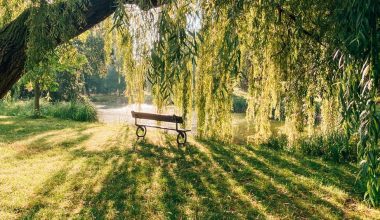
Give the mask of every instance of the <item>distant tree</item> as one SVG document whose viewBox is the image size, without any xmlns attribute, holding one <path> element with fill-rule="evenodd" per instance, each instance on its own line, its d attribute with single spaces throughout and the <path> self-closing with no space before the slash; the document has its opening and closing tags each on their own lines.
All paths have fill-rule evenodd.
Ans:
<svg viewBox="0 0 380 220">
<path fill-rule="evenodd" d="M 105 61 L 104 39 L 100 33 L 95 31 L 91 31 L 89 35 L 83 40 L 78 40 L 74 41 L 76 47 L 88 60 L 87 64 L 82 67 L 81 73 L 81 77 L 84 82 L 84 93 L 89 96 L 91 92 L 90 90 L 92 87 L 92 90 L 99 88 L 99 81 L 98 85 L 94 85 L 94 81 L 101 80 L 107 73 L 107 69 Z"/>
<path fill-rule="evenodd" d="M 71 46 L 61 47 L 57 49 L 53 52 L 46 55 L 41 62 L 29 69 L 28 69 L 26 74 L 23 80 L 26 82 L 26 88 L 29 90 L 33 90 L 34 94 L 34 111 L 36 116 L 40 115 L 40 99 L 43 91 L 49 92 L 50 91 L 57 91 L 59 87 L 59 83 L 57 81 L 57 74 L 64 72 L 69 73 L 73 75 L 77 74 L 79 69 L 87 62 L 86 58 L 78 52 L 75 48 Z"/>
<path fill-rule="evenodd" d="M 121 73 L 117 71 L 117 67 L 114 65 L 110 65 L 108 69 L 108 73 L 105 79 L 105 85 L 106 91 L 108 94 L 112 93 L 116 93 L 117 95 L 121 95 L 121 94 L 125 89 L 126 86 L 124 77 Z"/>
<path fill-rule="evenodd" d="M 50 97 L 54 102 L 57 101 L 73 101 L 78 100 L 81 95 L 83 90 L 84 84 L 81 77 L 80 71 L 71 72 L 66 70 L 64 71 L 60 71 L 56 73 L 55 80 L 57 84 L 57 88 L 54 90 L 50 92 Z"/>
</svg>

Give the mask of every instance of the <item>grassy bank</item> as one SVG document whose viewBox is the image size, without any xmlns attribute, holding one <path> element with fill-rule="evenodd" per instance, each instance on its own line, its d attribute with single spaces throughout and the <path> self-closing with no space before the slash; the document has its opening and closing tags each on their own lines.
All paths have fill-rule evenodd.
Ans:
<svg viewBox="0 0 380 220">
<path fill-rule="evenodd" d="M 135 143 L 134 127 L 73 122 L 49 118 L 33 120 L 29 118 L 1 116 L 0 123 L 0 219 L 32 218 L 53 219 L 78 218 L 83 219 L 96 218 L 151 219 L 210 218 L 235 218 L 239 219 L 252 218 L 296 219 L 313 217 L 318 219 L 365 218 L 377 219 L 380 215 L 380 210 L 369 208 L 361 202 L 363 189 L 355 180 L 356 167 L 352 165 L 341 165 L 314 158 L 259 147 L 236 145 L 224 145 L 216 142 L 191 140 L 189 146 L 180 148 L 176 146 L 174 136 L 148 130 L 147 141 Z"/>
</svg>

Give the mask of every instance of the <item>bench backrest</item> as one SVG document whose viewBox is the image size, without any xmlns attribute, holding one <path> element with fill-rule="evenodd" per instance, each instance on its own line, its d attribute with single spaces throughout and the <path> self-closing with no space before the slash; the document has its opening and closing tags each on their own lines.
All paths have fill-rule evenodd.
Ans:
<svg viewBox="0 0 380 220">
<path fill-rule="evenodd" d="M 138 119 L 143 119 L 161 121 L 166 122 L 179 123 L 183 123 L 183 118 L 179 116 L 173 115 L 166 115 L 154 114 L 150 113 L 136 112 L 132 111 L 132 117 Z"/>
</svg>

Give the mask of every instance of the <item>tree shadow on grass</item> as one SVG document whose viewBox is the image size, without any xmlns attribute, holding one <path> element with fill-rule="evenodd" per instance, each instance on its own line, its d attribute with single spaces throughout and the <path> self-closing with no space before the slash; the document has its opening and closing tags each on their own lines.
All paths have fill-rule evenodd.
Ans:
<svg viewBox="0 0 380 220">
<path fill-rule="evenodd" d="M 124 136 L 120 134 L 117 142 L 110 140 L 104 144 L 112 146 L 105 151 L 89 151 L 83 148 L 70 150 L 74 161 L 86 161 L 77 174 L 68 174 L 67 169 L 61 170 L 47 182 L 47 188 L 38 193 L 38 199 L 33 204 L 25 218 L 36 217 L 39 211 L 48 205 L 43 199 L 49 196 L 62 184 L 68 184 L 73 193 L 71 200 L 72 208 L 80 207 L 80 211 L 75 213 L 68 213 L 65 217 L 105 219 L 157 219 L 161 218 L 172 219 L 192 218 L 199 219 L 251 219 L 272 217 L 277 218 L 345 218 L 344 211 L 335 204 L 326 199 L 315 191 L 327 193 L 323 187 L 317 184 L 312 188 L 307 183 L 326 178 L 329 183 L 341 189 L 341 181 L 347 183 L 352 180 L 352 175 L 344 171 L 337 177 L 333 176 L 340 170 L 332 168 L 326 172 L 329 167 L 321 169 L 324 165 L 310 159 L 298 157 L 260 148 L 256 149 L 246 146 L 232 146 L 210 141 L 202 141 L 183 147 L 177 147 L 171 137 L 166 137 L 167 142 L 162 146 L 158 146 L 147 141 L 138 142 L 135 149 L 131 146 L 120 148 L 123 144 L 130 141 L 126 130 Z M 339 183 L 336 178 L 342 179 Z"/>
<path fill-rule="evenodd" d="M 212 162 L 206 154 L 200 151 L 195 147 L 190 145 L 186 148 L 182 149 L 169 144 L 170 151 L 179 156 L 176 160 L 176 166 L 172 169 L 168 169 L 168 179 L 176 183 L 177 188 L 170 187 L 166 193 L 168 197 L 180 195 L 183 198 L 181 203 L 173 203 L 170 199 L 166 200 L 167 206 L 170 211 L 174 207 L 181 207 L 187 203 L 193 203 L 194 215 L 197 218 L 216 218 L 214 219 L 234 218 L 238 217 L 243 218 L 262 216 L 260 211 L 252 207 L 249 201 L 242 199 L 237 193 L 233 191 L 233 185 L 227 181 L 225 176 L 212 166 Z M 186 218 L 186 213 L 182 210 L 172 217 L 176 218 Z M 192 201 L 189 198 L 191 195 L 197 198 Z M 192 189 L 193 193 L 187 193 L 188 189 Z"/>
<path fill-rule="evenodd" d="M 114 150 L 107 153 L 96 153 L 80 152 L 78 151 L 74 154 L 88 157 L 92 157 L 96 154 L 104 159 L 104 161 L 108 160 L 113 157 L 118 156 L 112 163 L 112 167 L 102 183 L 102 188 L 97 192 L 87 193 L 84 197 L 84 208 L 79 215 L 86 218 L 89 217 L 98 219 L 113 218 L 127 218 L 132 216 L 136 218 L 142 218 L 143 216 L 142 204 L 144 200 L 141 194 L 138 194 L 139 186 L 142 182 L 150 179 L 153 171 L 153 167 L 140 164 L 135 164 L 136 160 L 135 156 L 132 153 L 132 151 L 120 151 Z"/>
<path fill-rule="evenodd" d="M 120 150 L 116 148 L 112 148 L 106 151 L 88 151 L 84 148 L 70 149 L 71 159 L 69 157 L 63 167 L 55 172 L 52 176 L 43 183 L 41 188 L 36 192 L 34 197 L 32 198 L 28 208 L 24 213 L 22 219 L 47 218 L 52 218 L 53 215 L 61 219 L 72 218 L 73 214 L 72 211 L 76 210 L 86 198 L 95 194 L 94 188 L 102 181 L 102 172 L 104 172 L 104 167 L 107 165 L 110 169 L 106 169 L 107 175 L 112 176 L 114 172 L 118 172 L 120 170 L 117 158 L 122 158 L 122 154 Z M 120 189 L 118 185 L 112 180 L 106 180 L 111 182 L 105 182 L 108 186 Z M 113 191 L 116 195 L 120 191 Z M 65 209 L 61 208 L 64 203 Z M 68 201 L 70 205 L 66 206 Z M 117 201 L 122 202 L 122 200 Z"/>
<path fill-rule="evenodd" d="M 215 219 L 242 218 L 265 218 L 269 216 L 285 218 L 307 218 L 312 216 L 316 218 L 344 218 L 345 214 L 341 208 L 325 199 L 314 191 L 324 190 L 322 188 L 312 189 L 305 183 L 297 181 L 296 175 L 303 176 L 312 181 L 314 177 L 321 178 L 329 178 L 329 173 L 315 169 L 315 164 L 309 166 L 305 165 L 307 158 L 301 159 L 295 157 L 291 158 L 300 162 L 301 166 L 293 163 L 269 150 L 258 150 L 253 153 L 257 156 L 247 155 L 247 151 L 254 151 L 248 147 L 244 150 L 215 142 L 205 141 L 201 142 L 202 146 L 207 149 L 209 153 L 202 151 L 193 144 L 179 149 L 170 139 L 165 146 L 157 146 L 146 141 L 140 142 L 135 151 L 129 150 L 119 153 L 123 158 L 123 163 L 117 163 L 108 175 L 100 192 L 88 195 L 86 202 L 86 207 L 82 213 L 83 216 L 94 216 L 101 219 L 109 217 L 122 218 L 153 218 L 159 216 L 171 219 L 192 218 L 210 218 Z M 158 205 L 153 208 L 147 204 L 149 200 L 142 189 L 149 190 L 154 183 L 153 175 L 159 169 L 161 191 L 156 194 L 153 204 Z M 244 195 L 237 193 L 239 186 Z M 280 171 L 290 172 L 288 176 Z M 339 187 L 339 182 L 331 182 Z M 255 203 L 263 208 L 258 209 Z M 347 176 L 347 181 L 351 178 Z"/>
<path fill-rule="evenodd" d="M 268 212 L 292 218 L 297 217 L 308 217 L 313 216 L 317 218 L 344 218 L 344 214 L 343 210 L 334 204 L 328 201 L 320 195 L 316 195 L 313 191 L 324 191 L 320 185 L 312 186 L 308 185 L 309 182 L 303 182 L 300 177 L 305 177 L 307 181 L 314 181 L 315 176 L 317 180 L 327 179 L 327 183 L 331 184 L 338 188 L 346 190 L 345 186 L 351 186 L 346 192 L 353 193 L 352 184 L 355 180 L 353 176 L 349 174 L 343 174 L 333 168 L 327 168 L 320 170 L 316 169 L 315 164 L 310 159 L 286 155 L 292 159 L 300 162 L 300 165 L 295 164 L 288 161 L 283 153 L 278 154 L 272 150 L 267 150 L 260 148 L 256 149 L 247 147 L 252 153 L 248 154 L 246 150 L 242 150 L 243 146 L 227 146 L 220 143 L 209 141 L 202 141 L 212 153 L 213 159 L 219 163 L 225 171 L 230 173 L 254 198 L 260 201 L 267 207 Z M 263 173 L 263 177 L 256 176 L 248 170 L 254 170 Z M 236 156 L 242 161 L 236 161 Z M 242 169 L 248 166 L 249 169 Z M 339 177 L 340 181 L 335 180 Z M 344 183 L 342 188 L 342 182 Z"/>
<path fill-rule="evenodd" d="M 13 156 L 12 157 L 18 160 L 21 160 L 35 156 L 35 155 L 43 153 L 50 150 L 54 150 L 58 148 L 64 149 L 66 150 L 76 146 L 81 143 L 91 138 L 92 134 L 83 134 L 80 132 L 74 131 L 78 133 L 77 136 L 69 138 L 53 143 L 51 143 L 50 138 L 52 138 L 56 136 L 56 134 L 47 135 L 43 137 L 39 138 L 34 141 L 25 149 L 17 153 L 17 155 Z M 6 159 L 8 158 L 4 158 L 4 160 Z"/>
<path fill-rule="evenodd" d="M 359 181 L 356 181 L 357 168 L 350 164 L 337 164 L 337 163 L 310 158 L 299 154 L 291 154 L 287 152 L 276 151 L 263 148 L 254 148 L 247 145 L 246 149 L 261 157 L 266 159 L 269 162 L 277 167 L 285 168 L 297 175 L 315 179 L 326 185 L 332 185 L 345 191 L 355 198 L 360 200 L 365 191 L 363 183 Z M 249 155 L 240 153 L 240 155 L 249 161 Z M 285 158 L 291 158 L 299 164 L 297 164 Z"/>
<path fill-rule="evenodd" d="M 44 183 L 39 185 L 30 201 L 28 208 L 22 208 L 20 213 L 23 213 L 23 219 L 44 218 L 52 218 L 53 215 L 62 219 L 73 217 L 73 210 L 78 209 L 85 198 L 94 194 L 94 188 L 102 181 L 103 173 L 108 173 L 110 171 L 115 172 L 118 168 L 117 160 L 123 157 L 122 152 L 115 145 L 120 144 L 111 138 L 104 143 L 105 146 L 112 145 L 112 147 L 105 150 L 99 150 L 91 151 L 87 149 L 87 145 L 83 146 L 77 144 L 89 139 L 93 132 L 81 132 L 78 128 L 70 138 L 59 139 L 60 141 L 53 147 L 48 148 L 56 151 L 53 154 L 65 154 L 62 163 L 62 167 L 50 168 L 56 170 Z M 49 136 L 44 139 L 37 139 L 37 143 L 44 145 L 44 141 L 49 142 Z M 47 149 L 43 148 L 32 151 L 33 154 L 41 153 Z M 28 155 L 20 156 L 27 160 Z M 117 137 L 124 137 L 118 134 Z M 23 158 L 16 158 L 21 160 Z"/>
<path fill-rule="evenodd" d="M 38 216 L 36 216 L 40 210 L 44 208 L 48 205 L 44 200 L 49 197 L 50 197 L 54 190 L 55 189 L 64 182 L 65 182 L 67 177 L 68 171 L 68 167 L 64 167 L 66 168 L 61 169 L 57 172 L 51 177 L 43 184 L 43 188 L 40 189 L 36 197 L 34 198 L 27 211 L 22 218 L 23 219 L 34 219 Z"/>
<path fill-rule="evenodd" d="M 261 212 L 253 208 L 251 204 L 232 191 L 232 185 L 226 181 L 225 177 L 209 166 L 210 160 L 207 155 L 192 146 L 185 148 L 179 148 L 168 143 L 166 147 L 157 146 L 148 142 L 140 142 L 135 150 L 129 149 L 118 153 L 124 158 L 113 164 L 112 171 L 108 173 L 100 191 L 87 194 L 84 207 L 80 214 L 81 217 L 94 217 L 98 219 L 111 218 L 134 218 L 142 219 L 162 217 L 172 219 L 177 219 L 189 217 L 196 218 L 212 218 L 217 219 L 234 218 L 238 217 L 243 218 L 262 216 Z M 154 190 L 154 185 L 159 184 L 160 190 Z M 155 194 L 153 196 L 149 195 L 152 190 Z M 158 172 L 158 178 L 154 177 Z"/>
<path fill-rule="evenodd" d="M 83 131 L 91 126 L 91 125 L 87 123 L 83 123 L 75 122 L 67 120 L 59 120 L 51 118 L 38 119 L 34 119 L 26 117 L 0 117 L 0 141 L 7 142 L 11 143 L 15 141 L 20 141 L 25 140 L 34 136 L 35 135 L 40 135 L 47 132 L 58 131 L 69 128 L 74 128 L 79 131 Z"/>
</svg>

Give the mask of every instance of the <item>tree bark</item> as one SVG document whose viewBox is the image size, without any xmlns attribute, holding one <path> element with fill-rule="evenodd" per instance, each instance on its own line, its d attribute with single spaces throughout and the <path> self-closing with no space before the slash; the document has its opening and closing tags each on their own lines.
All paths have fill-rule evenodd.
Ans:
<svg viewBox="0 0 380 220">
<path fill-rule="evenodd" d="M 27 23 L 32 9 L 30 8 L 26 10 L 13 21 L 0 30 L 0 98 L 3 98 L 11 88 L 21 77 L 24 72 L 25 63 L 27 59 L 26 54 L 28 34 L 28 28 Z M 67 33 L 62 33 L 62 36 L 57 36 L 57 39 L 53 42 L 55 47 L 63 43 L 69 39 L 73 38 L 88 30 L 108 17 L 116 10 L 117 0 L 87 0 L 84 7 L 79 7 L 75 13 L 82 13 L 85 18 L 84 24 L 78 20 L 74 26 L 77 30 L 69 36 L 65 35 Z M 130 4 L 135 4 L 144 10 L 159 6 L 168 2 L 171 0 L 125 0 L 125 3 Z M 56 17 L 64 16 L 65 10 L 63 9 L 67 8 L 67 3 L 56 3 L 48 6 L 51 9 L 59 9 L 60 13 L 56 14 Z M 49 23 L 54 25 L 54 19 L 53 17 Z"/>
</svg>

